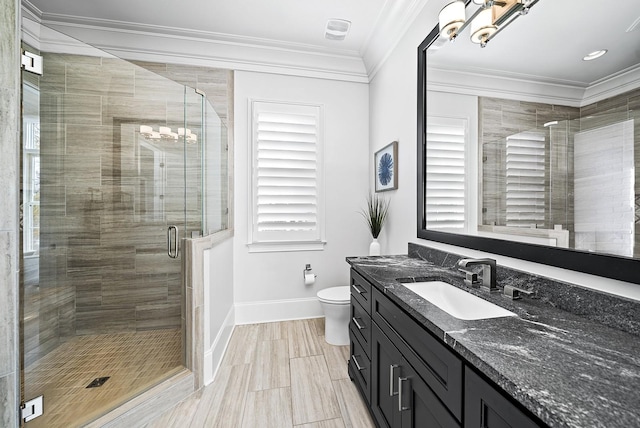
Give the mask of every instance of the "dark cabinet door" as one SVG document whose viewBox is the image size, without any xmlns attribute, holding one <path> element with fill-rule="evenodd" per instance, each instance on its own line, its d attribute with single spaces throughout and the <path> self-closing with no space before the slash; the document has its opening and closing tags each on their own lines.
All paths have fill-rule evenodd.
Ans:
<svg viewBox="0 0 640 428">
<path fill-rule="evenodd" d="M 383 428 L 396 427 L 400 426 L 400 413 L 398 409 L 398 394 L 397 383 L 400 376 L 402 357 L 399 351 L 379 328 L 373 323 L 372 330 L 372 385 L 371 405 L 373 413 L 379 427 Z"/>
<path fill-rule="evenodd" d="M 514 404 L 491 385 L 466 366 L 465 371 L 465 428 L 538 428 L 546 425 L 539 424 L 529 417 Z"/>
<path fill-rule="evenodd" d="M 357 338 L 357 336 L 352 327 L 350 327 L 350 358 L 348 366 L 350 375 L 358 386 L 366 402 L 370 404 L 371 390 L 371 365 L 370 361 Z"/>
<path fill-rule="evenodd" d="M 370 283 L 360 275 L 352 269 L 350 282 L 351 286 L 351 294 L 365 310 L 369 315 L 371 311 L 371 293 L 372 287 Z"/>
<path fill-rule="evenodd" d="M 413 319 L 382 293 L 376 289 L 372 289 L 372 320 L 394 343 L 405 358 L 425 381 L 456 418 L 461 422 L 462 416 L 462 388 L 463 364 L 461 359 L 448 349 L 446 345 L 418 324 Z"/>
<path fill-rule="evenodd" d="M 374 323 L 372 331 L 372 397 L 371 404 L 374 416 L 380 427 L 427 428 L 459 428 L 459 424 L 418 374 L 403 356 L 393 343 Z"/>
<path fill-rule="evenodd" d="M 365 311 L 355 298 L 351 297 L 351 315 L 350 328 L 356 335 L 369 359 L 371 348 L 370 344 L 371 338 L 371 315 Z"/>
<path fill-rule="evenodd" d="M 427 385 L 412 367 L 404 360 L 402 364 L 402 376 L 398 381 L 398 389 L 399 393 L 398 402 L 399 408 L 401 415 L 401 428 L 459 428 L 460 426 L 458 422 L 438 399 L 431 389 Z"/>
</svg>

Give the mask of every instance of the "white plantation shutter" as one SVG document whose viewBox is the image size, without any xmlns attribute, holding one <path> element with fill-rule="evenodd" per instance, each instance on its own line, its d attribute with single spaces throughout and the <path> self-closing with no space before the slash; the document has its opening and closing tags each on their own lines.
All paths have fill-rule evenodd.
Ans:
<svg viewBox="0 0 640 428">
<path fill-rule="evenodd" d="M 545 221 L 545 138 L 543 134 L 530 132 L 524 132 L 507 137 L 506 150 L 506 225 L 513 227 L 531 227 L 535 225 L 544 225 Z"/>
<path fill-rule="evenodd" d="M 253 102 L 253 194 L 252 243 L 288 243 L 295 242 L 312 243 L 321 241 L 320 145 L 321 141 L 321 110 L 320 106 L 275 103 L 269 102 Z"/>
<path fill-rule="evenodd" d="M 426 143 L 426 227 L 431 230 L 452 231 L 464 231 L 466 226 L 465 219 L 465 189 L 466 185 L 465 166 L 465 148 L 467 131 L 467 123 L 465 119 L 460 119 L 428 117 L 426 130 L 427 134 Z"/>
</svg>

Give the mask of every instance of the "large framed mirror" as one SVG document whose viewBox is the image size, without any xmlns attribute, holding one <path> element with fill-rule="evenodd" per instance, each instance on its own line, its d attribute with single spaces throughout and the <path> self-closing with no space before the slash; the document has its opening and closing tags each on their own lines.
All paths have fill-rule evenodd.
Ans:
<svg viewBox="0 0 640 428">
<path fill-rule="evenodd" d="M 463 1 L 465 13 L 461 18 L 470 21 L 451 43 L 438 22 L 418 49 L 418 189 L 417 236 L 421 238 L 640 284 L 640 3 L 636 0 L 622 0 L 613 5 L 596 0 L 535 1 L 519 0 L 494 1 L 493 9 L 516 4 L 531 6 L 527 14 L 516 13 L 508 25 L 497 22 L 497 31 L 483 47 L 472 41 L 472 33 L 481 26 L 472 22 L 483 1 Z M 607 54 L 594 60 L 585 60 L 586 55 L 604 49 Z M 438 0 L 446 7 L 452 0 Z M 500 17 L 500 11 L 493 10 L 493 18 Z"/>
</svg>

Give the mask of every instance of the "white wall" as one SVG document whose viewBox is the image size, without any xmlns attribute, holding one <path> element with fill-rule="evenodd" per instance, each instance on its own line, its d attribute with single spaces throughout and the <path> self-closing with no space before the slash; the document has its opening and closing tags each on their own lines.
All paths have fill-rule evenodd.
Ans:
<svg viewBox="0 0 640 428">
<path fill-rule="evenodd" d="M 371 137 L 370 160 L 374 153 L 393 139 L 399 140 L 399 186 L 392 199 L 389 221 L 382 236 L 383 252 L 390 253 L 406 254 L 408 241 L 431 246 L 473 257 L 487 254 L 458 247 L 417 239 L 416 226 L 416 201 L 417 87 L 417 48 L 437 22 L 437 16 L 441 6 L 437 1 L 430 0 L 405 34 L 385 63 L 374 76 L 370 84 L 370 133 Z M 604 290 L 640 300 L 640 287 L 636 285 L 510 258 L 489 254 L 503 265 L 585 286 Z"/>
<path fill-rule="evenodd" d="M 359 211 L 364 204 L 369 187 L 369 155 L 368 85 L 365 84 L 252 72 L 237 71 L 235 75 L 235 191 L 234 281 L 235 285 L 236 320 L 238 324 L 320 316 L 322 312 L 315 295 L 320 288 L 349 284 L 349 269 L 344 257 L 367 254 L 370 237 Z M 326 210 L 326 244 L 323 251 L 249 253 L 247 245 L 248 239 L 250 147 L 249 99 L 319 104 L 324 105 L 324 182 Z M 308 262 L 318 276 L 314 286 L 304 286 L 302 272 Z"/>
<path fill-rule="evenodd" d="M 235 320 L 233 286 L 233 239 L 229 238 L 204 251 L 203 268 L 204 297 L 205 301 L 204 316 L 204 384 L 210 383 L 222 359 L 224 351 L 229 340 L 234 326 Z"/>
<path fill-rule="evenodd" d="M 384 65 L 380 67 L 370 83 L 370 161 L 373 162 L 373 153 L 383 147 L 391 141 L 398 140 L 398 189 L 388 193 L 392 200 L 389 213 L 389 220 L 382 233 L 380 239 L 383 254 L 407 254 L 407 242 L 416 236 L 416 153 L 417 129 L 416 125 L 417 105 L 417 48 L 435 24 L 440 7 L 433 1 L 429 1 L 390 55 Z"/>
</svg>

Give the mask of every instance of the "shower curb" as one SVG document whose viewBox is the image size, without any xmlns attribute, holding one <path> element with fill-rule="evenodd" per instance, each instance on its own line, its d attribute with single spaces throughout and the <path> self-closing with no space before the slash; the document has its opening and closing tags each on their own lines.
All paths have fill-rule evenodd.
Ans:
<svg viewBox="0 0 640 428">
<path fill-rule="evenodd" d="M 144 426 L 160 416 L 164 412 L 170 409 L 194 392 L 194 374 L 189 369 L 184 369 L 175 375 L 130 400 L 106 414 L 87 424 L 86 428 L 96 428 L 100 427 L 109 428 L 123 427 L 132 428 Z"/>
</svg>

